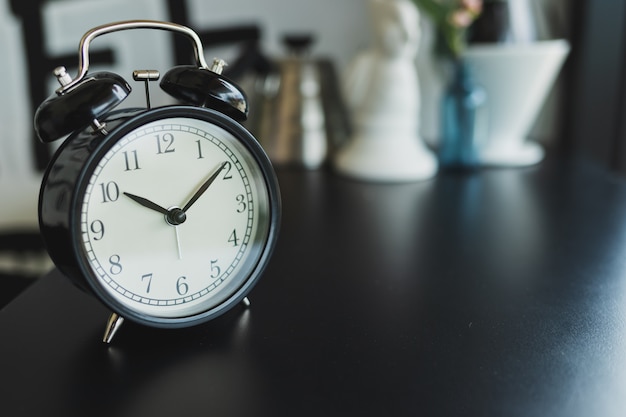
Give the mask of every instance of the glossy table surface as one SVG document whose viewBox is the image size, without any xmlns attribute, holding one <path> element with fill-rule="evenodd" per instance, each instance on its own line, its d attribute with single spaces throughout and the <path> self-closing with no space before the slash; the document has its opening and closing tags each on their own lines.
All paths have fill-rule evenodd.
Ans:
<svg viewBox="0 0 626 417">
<path fill-rule="evenodd" d="M 220 318 L 194 329 L 159 330 L 126 323 L 109 347 L 100 341 L 108 312 L 97 301 L 77 290 L 56 270 L 38 281 L 0 312 L 0 415 L 9 416 L 365 416 L 623 416 L 626 409 L 626 183 L 582 163 L 547 161 L 536 167 L 439 174 L 435 179 L 411 184 L 382 185 L 356 181 L 325 172 L 279 171 L 284 210 L 280 239 L 268 270 L 250 296 L 252 304 L 248 310 L 236 308 Z"/>
</svg>

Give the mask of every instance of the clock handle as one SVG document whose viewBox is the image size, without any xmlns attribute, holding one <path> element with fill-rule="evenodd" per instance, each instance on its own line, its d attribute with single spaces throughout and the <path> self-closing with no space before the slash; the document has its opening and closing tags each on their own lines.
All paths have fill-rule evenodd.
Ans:
<svg viewBox="0 0 626 417">
<path fill-rule="evenodd" d="M 65 83 L 56 91 L 60 95 L 69 90 L 85 78 L 89 68 L 89 47 L 91 42 L 97 37 L 105 34 L 124 30 L 135 29 L 155 29 L 176 32 L 186 35 L 192 42 L 194 49 L 194 54 L 198 67 L 204 69 L 210 69 L 205 60 L 202 43 L 198 35 L 191 29 L 185 26 L 173 23 L 149 20 L 128 20 L 102 25 L 94 28 L 85 33 L 80 41 L 79 48 L 79 52 L 78 75 L 71 80 L 67 79 Z"/>
<path fill-rule="evenodd" d="M 35 129 L 41 141 L 52 142 L 78 129 L 91 125 L 94 130 L 104 135 L 108 133 L 105 124 L 100 122 L 100 118 L 121 103 L 131 93 L 131 88 L 122 77 L 112 73 L 104 72 L 87 75 L 89 68 L 89 46 L 96 37 L 113 32 L 132 29 L 155 29 L 176 32 L 186 35 L 193 42 L 196 66 L 178 66 L 169 70 L 160 83 L 161 88 L 176 99 L 192 105 L 211 108 L 231 117 L 238 121 L 245 121 L 248 115 L 248 102 L 244 92 L 236 85 L 221 74 L 225 62 L 217 59 L 210 68 L 205 61 L 202 43 L 198 35 L 188 27 L 168 22 L 148 20 L 131 20 L 112 23 L 96 27 L 85 33 L 80 40 L 78 74 L 74 79 L 69 75 L 64 67 L 59 67 L 54 71 L 60 85 L 55 94 L 40 105 L 35 114 Z"/>
</svg>

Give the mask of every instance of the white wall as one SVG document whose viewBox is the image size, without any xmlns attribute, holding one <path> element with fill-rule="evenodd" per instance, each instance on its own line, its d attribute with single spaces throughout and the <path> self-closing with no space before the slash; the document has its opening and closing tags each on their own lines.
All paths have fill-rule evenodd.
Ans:
<svg viewBox="0 0 626 417">
<path fill-rule="evenodd" d="M 224 25 L 248 22 L 259 24 L 262 28 L 264 39 L 264 49 L 269 55 L 278 56 L 284 55 L 284 49 L 280 43 L 281 35 L 290 32 L 315 32 L 317 41 L 313 53 L 330 56 L 336 61 L 338 66 L 343 67 L 356 50 L 366 47 L 369 41 L 369 17 L 365 0 L 267 0 L 260 1 L 242 0 L 230 0 L 219 5 L 205 0 L 189 0 L 190 10 L 193 17 L 193 26 L 203 27 Z"/>
</svg>

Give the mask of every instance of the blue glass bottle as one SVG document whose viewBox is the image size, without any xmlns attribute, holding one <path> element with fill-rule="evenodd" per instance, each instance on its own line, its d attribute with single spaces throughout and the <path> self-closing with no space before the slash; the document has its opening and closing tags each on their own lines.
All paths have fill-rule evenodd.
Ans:
<svg viewBox="0 0 626 417">
<path fill-rule="evenodd" d="M 479 110 L 486 103 L 486 92 L 481 86 L 475 83 L 468 64 L 462 60 L 457 60 L 455 64 L 452 80 L 444 94 L 442 108 L 441 142 L 438 155 L 440 167 L 444 169 L 451 168 L 474 168 L 479 165 L 478 142 L 477 119 Z"/>
</svg>

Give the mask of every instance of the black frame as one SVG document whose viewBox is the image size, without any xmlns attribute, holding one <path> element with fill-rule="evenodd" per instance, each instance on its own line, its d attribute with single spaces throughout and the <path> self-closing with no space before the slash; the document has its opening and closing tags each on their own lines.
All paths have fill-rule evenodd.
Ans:
<svg viewBox="0 0 626 417">
<path fill-rule="evenodd" d="M 69 137 L 55 155 L 44 175 L 39 202 L 40 230 L 50 256 L 59 269 L 79 287 L 95 296 L 114 312 L 131 321 L 155 327 L 174 328 L 191 326 L 208 321 L 221 315 L 242 301 L 255 285 L 265 269 L 276 243 L 280 226 L 281 204 L 279 185 L 271 162 L 258 142 L 244 127 L 229 117 L 211 109 L 177 105 L 157 108 L 138 113 L 133 109 L 120 112 L 113 120 L 107 120 L 108 126 L 115 125 L 106 137 L 93 133 L 90 128 Z M 124 133 L 151 121 L 164 118 L 181 116 L 206 120 L 226 130 L 238 139 L 250 153 L 261 169 L 267 189 L 270 213 L 267 240 L 258 260 L 243 285 L 219 304 L 211 309 L 193 316 L 174 318 L 153 317 L 140 314 L 120 304 L 93 282 L 91 268 L 87 264 L 81 249 L 80 238 L 80 211 L 82 203 L 82 196 L 94 165 L 117 141 Z M 119 116 L 129 113 L 128 117 Z"/>
</svg>

